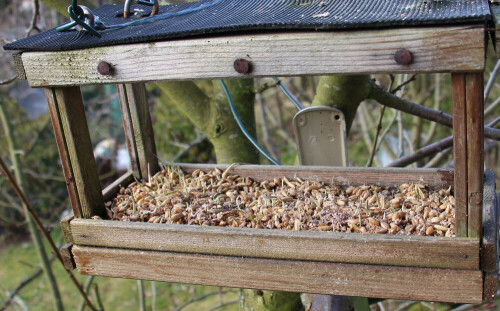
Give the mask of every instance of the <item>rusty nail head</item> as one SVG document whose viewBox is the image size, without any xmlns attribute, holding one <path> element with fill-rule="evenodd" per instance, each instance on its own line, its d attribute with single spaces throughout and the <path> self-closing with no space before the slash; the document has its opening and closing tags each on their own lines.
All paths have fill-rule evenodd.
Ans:
<svg viewBox="0 0 500 311">
<path fill-rule="evenodd" d="M 241 74 L 246 74 L 250 72 L 251 70 L 251 64 L 245 59 L 236 59 L 234 62 L 234 68 L 236 71 L 237 72 Z"/>
<path fill-rule="evenodd" d="M 413 58 L 411 53 L 406 49 L 401 49 L 397 51 L 396 51 L 394 55 L 394 59 L 398 65 L 408 65 L 412 63 L 413 62 Z"/>
<path fill-rule="evenodd" d="M 97 68 L 98 72 L 102 75 L 110 75 L 111 73 L 111 65 L 108 63 L 104 61 L 100 61 Z"/>
<path fill-rule="evenodd" d="M 469 198 L 469 203 L 472 204 L 478 205 L 482 203 L 482 194 L 478 192 L 475 192 L 471 194 Z"/>
</svg>

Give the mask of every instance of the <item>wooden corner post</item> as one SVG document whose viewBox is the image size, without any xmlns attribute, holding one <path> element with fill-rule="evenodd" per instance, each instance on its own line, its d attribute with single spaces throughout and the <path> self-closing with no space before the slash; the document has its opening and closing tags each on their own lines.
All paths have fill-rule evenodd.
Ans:
<svg viewBox="0 0 500 311">
<path fill-rule="evenodd" d="M 483 100 L 483 72 L 475 73 L 452 73 L 453 110 L 453 136 L 455 177 L 454 190 L 456 201 L 456 232 L 458 237 L 481 237 L 482 223 L 482 196 L 484 169 L 484 123 Z"/>
<path fill-rule="evenodd" d="M 159 169 L 157 154 L 152 125 L 147 98 L 145 83 L 135 83 L 133 84 L 121 84 L 117 85 L 120 102 L 125 135 L 134 174 L 139 178 L 146 178 L 150 175 L 154 175 Z"/>
<path fill-rule="evenodd" d="M 96 215 L 102 217 L 106 216 L 99 178 L 95 161 L 82 99 L 81 92 L 79 87 L 60 87 L 58 88 L 46 88 L 46 94 L 59 153 L 68 190 L 74 214 L 78 217 L 89 218 Z"/>
</svg>

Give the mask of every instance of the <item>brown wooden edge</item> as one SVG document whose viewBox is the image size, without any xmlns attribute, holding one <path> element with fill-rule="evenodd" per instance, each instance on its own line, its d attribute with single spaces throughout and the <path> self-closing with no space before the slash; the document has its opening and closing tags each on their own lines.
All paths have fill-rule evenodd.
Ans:
<svg viewBox="0 0 500 311">
<path fill-rule="evenodd" d="M 460 237 L 466 237 L 468 233 L 467 230 L 468 226 L 467 221 L 468 206 L 467 177 L 467 132 L 466 109 L 466 98 L 465 73 L 451 73 L 452 85 L 453 117 L 453 141 L 454 163 L 454 194 L 456 201 L 456 235 Z"/>
<path fill-rule="evenodd" d="M 482 220 L 484 169 L 484 130 L 483 87 L 483 72 L 476 73 L 469 73 L 465 74 L 466 89 L 467 133 L 467 164 L 468 175 L 467 179 L 468 187 L 468 237 L 482 237 Z"/>
<path fill-rule="evenodd" d="M 117 193 L 120 189 L 121 187 L 125 187 L 129 185 L 134 179 L 134 176 L 132 171 L 128 171 L 104 189 L 103 188 L 102 194 L 105 201 L 108 201 L 112 199 Z"/>
<path fill-rule="evenodd" d="M 67 146 L 59 109 L 54 88 L 46 88 L 45 91 L 46 96 L 55 138 L 63 172 L 73 213 L 78 217 L 81 215 L 81 209 L 78 197 L 78 191 L 74 181 L 74 177 Z"/>
<path fill-rule="evenodd" d="M 343 263 L 375 264 L 389 266 L 400 266 L 470 270 L 479 270 L 479 239 L 433 237 L 401 236 L 331 232 L 272 230 L 245 228 L 235 228 L 130 222 L 102 220 L 74 219 L 70 225 L 74 243 L 78 245 L 131 249 L 171 251 L 176 252 L 248 257 L 286 259 Z"/>
<path fill-rule="evenodd" d="M 22 52 L 16 52 L 12 54 L 14 67 L 14 71 L 18 80 L 27 80 L 27 77 L 24 68 L 21 55 L 22 55 Z"/>
<path fill-rule="evenodd" d="M 481 266 L 483 271 L 485 271 L 484 278 L 484 300 L 490 302 L 495 300 L 498 288 L 498 240 L 499 218 L 499 209 L 497 196 L 495 192 L 495 177 L 493 171 L 487 170 L 485 173 L 485 180 L 483 192 L 483 235 L 481 253 Z"/>
<path fill-rule="evenodd" d="M 140 174 L 139 163 L 135 141 L 133 130 L 133 126 L 130 114 L 130 109 L 129 109 L 127 93 L 125 84 L 117 84 L 117 90 L 118 96 L 121 109 L 122 120 L 126 142 L 130 160 L 131 162 L 132 170 L 137 177 L 140 178 Z"/>
<path fill-rule="evenodd" d="M 60 121 L 67 149 L 69 162 L 70 162 L 81 208 L 81 217 L 89 218 L 95 215 L 102 217 L 105 216 L 104 202 L 102 196 L 102 192 L 93 151 L 82 99 L 81 91 L 79 87 L 62 87 L 58 88 L 53 88 L 59 113 Z"/>
<path fill-rule="evenodd" d="M 72 213 L 68 214 L 68 215 L 61 219 L 60 223 L 62 232 L 65 240 L 68 243 L 74 243 L 73 241 L 73 237 L 71 232 L 70 223 L 74 218 L 74 214 Z"/>
<path fill-rule="evenodd" d="M 481 271 L 465 270 L 415 268 L 316 262 L 308 262 L 291 260 L 263 259 L 153 251 L 114 249 L 74 245 L 73 250 L 74 258 L 80 273 L 94 275 L 124 278 L 244 288 L 337 295 L 364 296 L 368 297 L 465 303 L 481 303 L 483 298 L 483 275 Z"/>
<path fill-rule="evenodd" d="M 230 169 L 229 174 L 239 175 L 252 178 L 257 181 L 268 180 L 285 177 L 293 179 L 297 177 L 307 179 L 344 186 L 369 184 L 383 186 L 395 186 L 405 183 L 420 183 L 428 186 L 432 188 L 448 187 L 453 185 L 453 178 L 454 174 L 453 170 L 443 169 L 422 169 L 400 168 L 382 168 L 348 167 L 308 166 L 287 166 L 236 164 Z M 228 164 L 177 164 L 184 172 L 189 174 L 198 169 L 205 170 L 211 170 L 217 168 L 224 171 L 231 165 Z"/>
<path fill-rule="evenodd" d="M 70 271 L 75 269 L 76 265 L 73 257 L 72 250 L 73 244 L 69 243 L 67 243 L 60 248 L 60 253 L 63 260 L 63 265 L 65 269 Z"/>
<path fill-rule="evenodd" d="M 499 286 L 498 273 L 493 273 L 487 272 L 485 273 L 484 274 L 484 278 L 483 301 L 488 302 L 494 302 L 497 295 L 498 288 Z"/>
<path fill-rule="evenodd" d="M 124 126 L 126 139 L 130 157 L 135 171 L 139 178 L 147 179 L 149 175 L 154 175 L 160 168 L 158 163 L 157 154 L 148 102 L 146 88 L 144 83 L 127 84 L 119 85 L 118 89 L 122 113 L 122 119 Z"/>
</svg>

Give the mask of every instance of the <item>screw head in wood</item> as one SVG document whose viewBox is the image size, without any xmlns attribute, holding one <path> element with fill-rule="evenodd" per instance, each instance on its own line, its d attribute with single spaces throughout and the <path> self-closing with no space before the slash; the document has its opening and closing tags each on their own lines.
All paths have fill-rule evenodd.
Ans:
<svg viewBox="0 0 500 311">
<path fill-rule="evenodd" d="M 251 72 L 251 63 L 245 59 L 236 59 L 233 64 L 235 71 L 241 74 L 246 74 Z"/>
<path fill-rule="evenodd" d="M 397 50 L 394 55 L 394 59 L 398 65 L 409 65 L 413 62 L 413 58 L 411 53 L 406 49 L 399 49 L 401 50 Z"/>
<path fill-rule="evenodd" d="M 469 203 L 472 204 L 477 205 L 481 204 L 483 199 L 482 194 L 483 193 L 475 192 L 471 194 L 469 198 Z"/>
<path fill-rule="evenodd" d="M 104 75 L 106 76 L 111 74 L 111 65 L 108 63 L 104 61 L 100 61 L 97 67 L 98 72 L 102 75 Z"/>
</svg>

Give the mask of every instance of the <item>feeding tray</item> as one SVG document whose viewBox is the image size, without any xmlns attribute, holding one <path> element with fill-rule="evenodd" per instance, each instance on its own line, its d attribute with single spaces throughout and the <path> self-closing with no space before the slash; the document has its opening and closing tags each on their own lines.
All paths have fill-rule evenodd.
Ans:
<svg viewBox="0 0 500 311">
<path fill-rule="evenodd" d="M 145 18 L 152 8 L 138 5 L 131 8 L 136 13 L 130 20 L 123 17 L 123 6 L 109 5 L 94 11 L 104 25 L 97 36 L 85 31 L 58 32 L 54 29 L 4 46 L 19 51 L 15 56 L 18 77 L 27 79 L 31 86 L 45 88 L 62 165 L 74 214 L 63 222 L 65 237 L 74 246 L 63 250 L 68 259 L 72 258 L 81 273 L 117 277 L 247 288 L 353 296 L 473 303 L 494 299 L 497 288 L 497 242 L 498 218 L 494 179 L 491 173 L 483 171 L 483 78 L 486 31 L 491 12 L 487 1 L 436 1 L 402 0 L 383 2 L 372 0 L 308 1 L 214 0 L 161 6 L 156 19 L 124 25 Z M 455 237 L 367 234 L 343 232 L 283 230 L 107 220 L 106 202 L 118 196 L 120 189 L 159 171 L 144 81 L 181 80 L 307 75 L 387 73 L 425 73 L 452 72 L 454 170 L 321 167 L 289 167 L 238 165 L 233 167 L 190 164 L 178 166 L 188 175 L 199 169 L 207 172 L 216 168 L 260 183 L 278 178 L 333 184 L 339 187 L 398 187 L 403 184 L 420 184 L 430 190 L 449 189 L 455 200 L 454 231 Z M 123 123 L 133 170 L 102 191 L 99 182 L 79 86 L 90 84 L 118 84 Z M 246 62 L 251 65 L 243 69 L 240 65 Z"/>
</svg>

